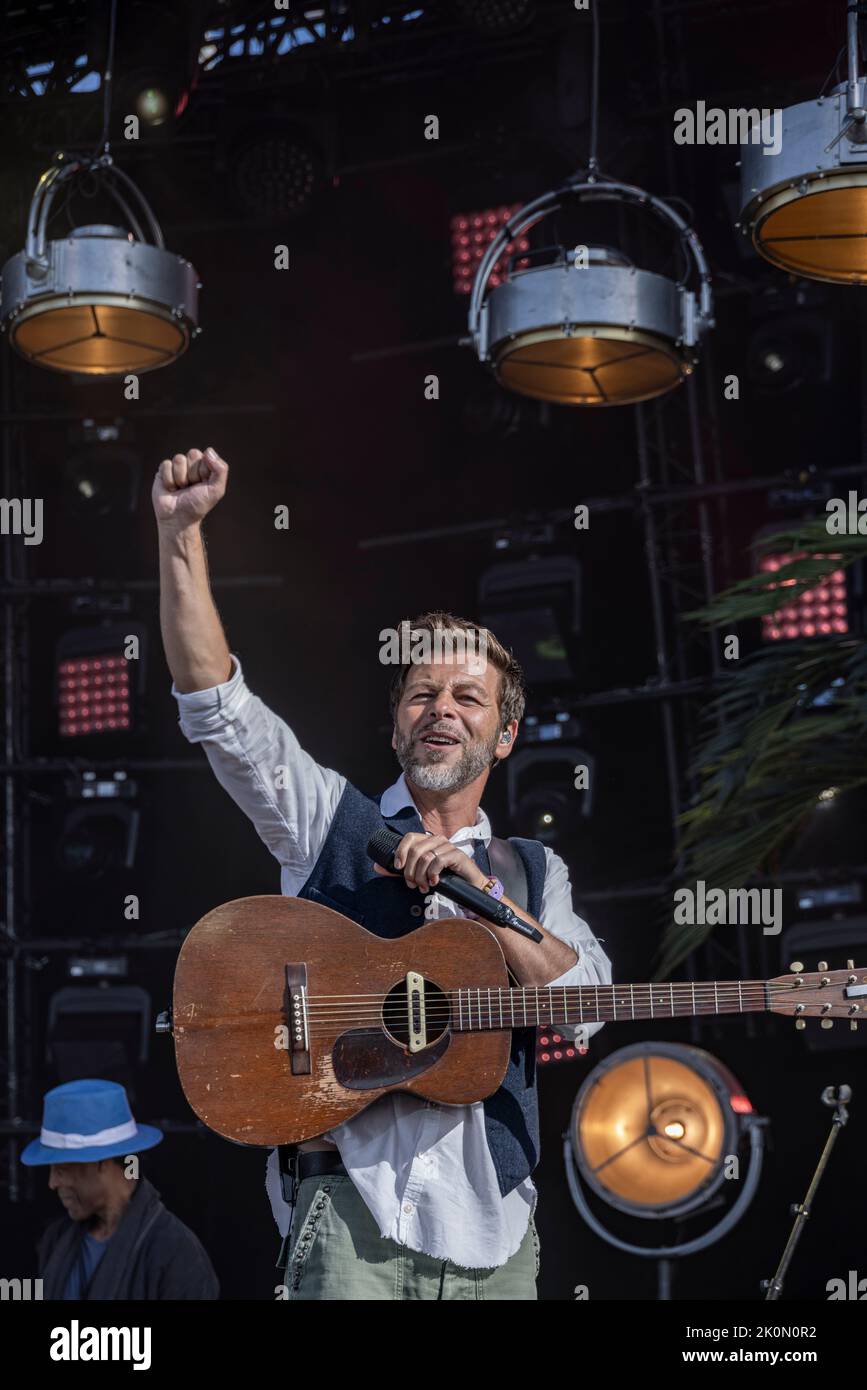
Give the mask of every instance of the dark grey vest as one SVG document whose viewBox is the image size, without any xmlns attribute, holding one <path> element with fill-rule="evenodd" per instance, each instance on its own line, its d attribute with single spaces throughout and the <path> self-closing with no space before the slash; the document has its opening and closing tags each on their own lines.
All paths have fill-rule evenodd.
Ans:
<svg viewBox="0 0 867 1390">
<path fill-rule="evenodd" d="M 325 843 L 312 872 L 298 896 L 329 906 L 381 937 L 397 938 L 424 924 L 423 896 L 408 888 L 403 878 L 385 878 L 374 871 L 366 846 L 372 833 L 384 822 L 398 834 L 424 830 L 416 809 L 407 807 L 391 817 L 382 817 L 378 804 L 347 783 Z M 503 1197 L 530 1175 L 539 1161 L 540 1147 L 535 1052 L 535 1029 L 514 1029 L 507 1072 L 500 1088 L 484 1101 L 486 1137 Z M 534 840 L 510 839 L 523 864 L 527 879 L 527 911 L 538 920 L 540 914 L 546 867 L 545 847 Z M 491 872 L 487 854 L 480 840 L 474 857 L 484 872 Z"/>
</svg>

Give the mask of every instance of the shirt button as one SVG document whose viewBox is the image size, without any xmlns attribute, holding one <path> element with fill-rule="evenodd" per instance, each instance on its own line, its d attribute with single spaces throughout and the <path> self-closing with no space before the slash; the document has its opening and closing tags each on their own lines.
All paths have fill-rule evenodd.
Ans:
<svg viewBox="0 0 867 1390">
<path fill-rule="evenodd" d="M 403 1204 L 403 1211 L 407 1214 L 412 1213 L 413 1207 L 411 1203 L 408 1202 Z"/>
<path fill-rule="evenodd" d="M 421 915 L 422 909 L 420 905 L 413 905 L 410 909 L 411 915 L 418 917 L 417 916 Z"/>
</svg>

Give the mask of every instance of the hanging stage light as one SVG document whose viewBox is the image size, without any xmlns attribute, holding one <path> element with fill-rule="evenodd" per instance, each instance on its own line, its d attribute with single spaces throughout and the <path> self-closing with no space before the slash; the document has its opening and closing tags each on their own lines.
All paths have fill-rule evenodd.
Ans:
<svg viewBox="0 0 867 1390">
<path fill-rule="evenodd" d="M 695 367 L 700 337 L 713 324 L 709 269 L 696 234 L 670 206 L 639 188 L 616 182 L 593 172 L 584 181 L 578 175 L 523 207 L 502 226 L 481 260 L 474 280 L 469 313 L 469 329 L 479 361 L 490 363 L 499 382 L 515 392 L 546 401 L 572 405 L 622 405 L 650 399 L 673 389 Z M 555 247 L 548 264 L 534 264 L 535 254 L 521 253 L 527 269 L 515 269 L 516 255 L 507 261 L 502 283 L 486 292 L 490 276 L 508 242 L 519 243 L 526 230 L 558 210 L 569 196 L 584 202 L 622 202 L 650 211 L 676 230 L 686 255 L 687 269 L 680 282 L 635 266 L 624 253 L 604 247 Z M 691 262 L 698 274 L 698 292 L 686 287 Z"/>
<path fill-rule="evenodd" d="M 830 282 L 867 283 L 867 80 L 859 74 L 858 47 L 858 15 L 854 6 L 848 8 L 848 82 L 837 85 L 828 96 L 783 109 L 780 151 L 772 155 L 759 142 L 741 145 L 741 210 L 739 227 L 763 257 L 782 269 L 806 277 Z"/>
<path fill-rule="evenodd" d="M 145 198 L 107 152 L 95 159 L 61 160 L 41 175 L 30 206 L 26 247 L 3 266 L 0 326 L 18 352 L 32 363 L 66 373 L 99 376 L 138 374 L 167 365 L 182 355 L 197 332 L 199 277 L 190 262 L 166 250 L 159 225 Z M 95 176 L 99 185 L 121 209 L 132 231 L 103 224 L 77 227 L 64 239 L 48 241 L 45 233 L 53 201 L 62 187 L 67 190 L 84 176 Z M 127 197 L 131 194 L 137 199 L 152 241 L 146 241 L 144 230 Z"/>
</svg>

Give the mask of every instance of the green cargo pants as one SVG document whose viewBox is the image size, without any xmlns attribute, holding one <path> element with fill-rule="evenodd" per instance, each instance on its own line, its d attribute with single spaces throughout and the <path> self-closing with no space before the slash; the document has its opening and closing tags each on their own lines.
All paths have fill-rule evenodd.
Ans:
<svg viewBox="0 0 867 1390">
<path fill-rule="evenodd" d="M 373 1218 L 350 1178 L 339 1174 L 305 1178 L 298 1186 L 296 1207 L 289 1244 L 282 1297 L 291 1300 L 537 1300 L 536 1281 L 539 1268 L 539 1242 L 532 1216 L 520 1247 L 503 1266 L 486 1269 L 466 1269 L 413 1250 L 390 1239 L 383 1239 Z"/>
</svg>

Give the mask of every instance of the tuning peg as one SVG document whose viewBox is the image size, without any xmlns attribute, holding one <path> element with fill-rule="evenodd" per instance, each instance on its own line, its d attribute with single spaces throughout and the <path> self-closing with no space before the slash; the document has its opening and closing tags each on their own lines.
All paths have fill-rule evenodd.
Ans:
<svg viewBox="0 0 867 1390">
<path fill-rule="evenodd" d="M 795 1026 L 797 1030 L 803 1030 L 806 1026 L 806 1021 L 802 1018 L 797 1018 L 795 1021 Z"/>
<path fill-rule="evenodd" d="M 803 963 L 799 961 L 795 961 L 789 964 L 789 969 L 791 973 L 798 974 L 802 973 L 804 969 Z"/>
<path fill-rule="evenodd" d="M 854 1020 L 850 1020 L 850 1031 L 857 1031 L 858 1027 L 858 1021 Z"/>
<path fill-rule="evenodd" d="M 847 960 L 846 965 L 847 970 L 852 971 L 855 969 L 854 960 Z"/>
<path fill-rule="evenodd" d="M 820 1026 L 824 1029 L 832 1028 L 834 1020 L 831 1018 L 822 1018 Z"/>
<path fill-rule="evenodd" d="M 821 973 L 827 971 L 828 967 L 827 961 L 820 961 L 817 966 L 817 970 Z"/>
</svg>

